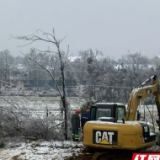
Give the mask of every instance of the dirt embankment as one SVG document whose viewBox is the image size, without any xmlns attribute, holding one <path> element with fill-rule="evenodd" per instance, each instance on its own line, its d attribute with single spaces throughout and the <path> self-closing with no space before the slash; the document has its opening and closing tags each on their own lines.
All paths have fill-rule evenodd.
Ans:
<svg viewBox="0 0 160 160">
<path fill-rule="evenodd" d="M 155 145 L 149 148 L 138 150 L 130 151 L 132 150 L 111 150 L 105 149 L 107 150 L 102 150 L 86 148 L 82 147 L 81 154 L 80 152 L 78 156 L 74 155 L 71 157 L 66 158 L 65 160 L 131 160 L 133 155 L 133 153 L 160 153 L 160 146 Z"/>
</svg>

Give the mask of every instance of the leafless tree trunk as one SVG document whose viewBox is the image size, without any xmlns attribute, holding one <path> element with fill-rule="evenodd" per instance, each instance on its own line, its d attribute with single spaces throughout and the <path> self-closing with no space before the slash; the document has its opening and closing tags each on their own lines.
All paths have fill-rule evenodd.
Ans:
<svg viewBox="0 0 160 160">
<path fill-rule="evenodd" d="M 154 132 L 155 134 L 155 130 L 154 119 L 153 115 L 150 110 L 147 104 L 146 106 L 147 108 L 151 118 L 153 127 Z"/>
<path fill-rule="evenodd" d="M 62 82 L 62 92 L 59 87 L 56 83 L 53 73 L 50 70 L 46 68 L 38 62 L 36 61 L 34 61 L 36 64 L 47 72 L 49 73 L 49 74 L 52 78 L 56 85 L 56 87 L 58 91 L 61 98 L 62 104 L 64 109 L 65 117 L 64 119 L 65 123 L 65 139 L 67 140 L 69 136 L 67 130 L 68 130 L 67 127 L 68 127 L 67 123 L 69 116 L 68 117 L 69 112 L 68 108 L 68 104 L 66 96 L 66 92 L 65 77 L 64 73 L 65 65 L 64 56 L 63 58 L 62 53 L 60 49 L 60 44 L 63 40 L 64 39 L 58 40 L 57 39 L 55 36 L 54 29 L 52 33 L 47 33 L 40 30 L 37 30 L 41 32 L 43 36 L 41 37 L 37 35 L 21 36 L 13 37 L 20 40 L 25 40 L 31 42 L 25 45 L 25 46 L 37 41 L 41 41 L 54 44 L 56 46 L 57 50 L 56 52 L 52 51 L 45 51 L 45 53 L 52 53 L 58 55 L 60 63 L 60 67 Z M 34 60 L 30 57 L 27 57 L 32 61 Z M 67 53 L 68 55 L 68 50 Z M 46 38 L 43 38 L 44 37 Z"/>
</svg>

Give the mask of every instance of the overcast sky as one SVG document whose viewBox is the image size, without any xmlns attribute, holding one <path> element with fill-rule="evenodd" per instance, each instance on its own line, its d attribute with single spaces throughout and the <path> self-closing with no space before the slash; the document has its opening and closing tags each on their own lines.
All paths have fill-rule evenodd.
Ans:
<svg viewBox="0 0 160 160">
<path fill-rule="evenodd" d="M 19 51 L 25 53 L 29 52 L 29 48 L 35 47 L 45 51 L 48 47 L 52 48 L 48 43 L 37 43 L 31 46 L 17 48 L 19 45 L 26 44 L 26 42 L 10 38 L 10 35 L 17 36 L 22 35 L 37 34 L 35 30 L 40 29 L 46 32 L 51 32 L 54 27 L 57 38 L 60 39 L 66 36 L 66 37 L 62 44 L 61 49 L 66 50 L 68 44 L 70 47 L 70 54 L 77 55 L 79 50 L 86 50 L 90 48 L 94 50 L 98 49 L 104 53 L 104 55 L 113 58 L 119 58 L 123 55 L 128 54 L 128 50 L 132 53 L 138 52 L 149 57 L 160 54 L 160 0 L 4 0 L 0 0 L 0 51 L 8 49 L 12 55 L 20 55 Z"/>
</svg>

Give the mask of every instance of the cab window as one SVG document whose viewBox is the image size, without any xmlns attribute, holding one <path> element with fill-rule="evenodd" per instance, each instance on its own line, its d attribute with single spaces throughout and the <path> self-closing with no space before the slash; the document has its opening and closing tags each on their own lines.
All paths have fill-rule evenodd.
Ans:
<svg viewBox="0 0 160 160">
<path fill-rule="evenodd" d="M 96 108 L 91 108 L 90 116 L 90 120 L 95 120 L 95 118 Z"/>
<path fill-rule="evenodd" d="M 116 114 L 116 115 L 117 120 L 122 120 L 124 118 L 125 114 L 125 109 L 122 107 L 117 107 Z"/>
<path fill-rule="evenodd" d="M 107 108 L 97 108 L 96 119 L 98 119 L 100 117 L 111 117 L 111 109 Z"/>
</svg>

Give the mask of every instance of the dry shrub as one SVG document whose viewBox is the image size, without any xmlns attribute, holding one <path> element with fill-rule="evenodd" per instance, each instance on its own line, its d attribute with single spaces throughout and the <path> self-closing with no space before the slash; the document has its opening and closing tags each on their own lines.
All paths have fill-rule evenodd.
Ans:
<svg viewBox="0 0 160 160">
<path fill-rule="evenodd" d="M 27 139 L 43 139 L 47 140 L 49 139 L 64 140 L 64 128 L 62 120 L 57 120 L 57 116 L 52 115 L 48 116 L 45 117 L 47 118 L 42 118 L 39 116 L 38 116 L 35 118 L 25 109 L 21 107 L 21 108 L 16 107 L 16 108 L 13 107 L 1 108 L 0 117 L 0 134 L 3 138 L 8 137 L 21 137 Z"/>
<path fill-rule="evenodd" d="M 48 140 L 51 139 L 60 140 L 64 140 L 64 133 L 62 124 L 64 123 L 58 124 L 56 124 L 53 118 L 48 118 L 40 119 L 42 118 L 34 119 L 32 118 L 28 120 L 24 123 L 24 128 L 25 132 L 23 134 L 24 137 L 28 139 L 44 139 Z"/>
</svg>

